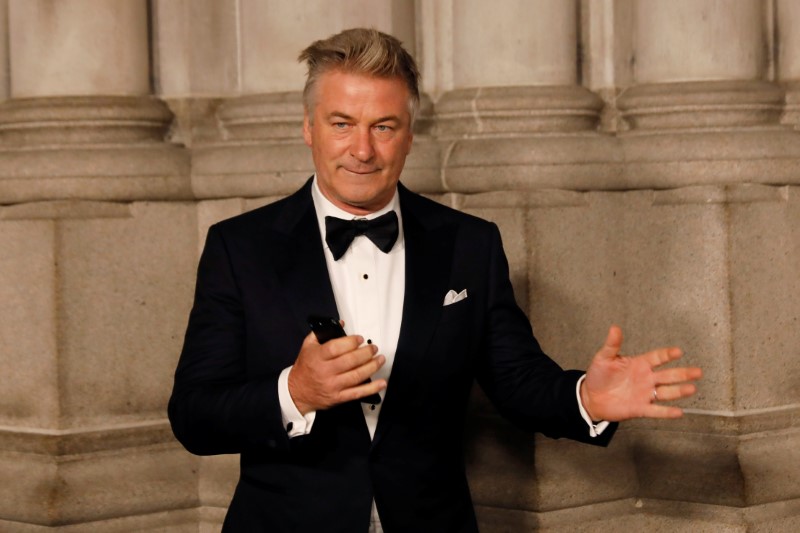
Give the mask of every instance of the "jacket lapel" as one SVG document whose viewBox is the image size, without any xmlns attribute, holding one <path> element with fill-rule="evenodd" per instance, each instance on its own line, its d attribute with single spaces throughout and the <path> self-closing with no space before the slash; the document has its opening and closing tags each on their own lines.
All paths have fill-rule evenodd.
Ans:
<svg viewBox="0 0 800 533">
<path fill-rule="evenodd" d="M 373 441 L 373 447 L 377 445 L 390 426 L 393 414 L 398 409 L 416 408 L 418 403 L 415 392 L 419 390 L 420 368 L 431 363 L 427 349 L 439 321 L 453 261 L 453 253 L 456 227 L 438 222 L 431 215 L 425 201 L 398 184 L 402 214 L 406 254 L 406 267 L 405 294 L 399 339 L 389 383 Z"/>
<path fill-rule="evenodd" d="M 286 207 L 276 221 L 275 227 L 285 238 L 282 254 L 277 254 L 274 260 L 278 262 L 277 273 L 292 311 L 300 322 L 305 325 L 310 314 L 335 317 L 339 316 L 325 260 L 319 228 L 311 195 L 311 179 L 303 188 L 287 199 Z"/>
</svg>

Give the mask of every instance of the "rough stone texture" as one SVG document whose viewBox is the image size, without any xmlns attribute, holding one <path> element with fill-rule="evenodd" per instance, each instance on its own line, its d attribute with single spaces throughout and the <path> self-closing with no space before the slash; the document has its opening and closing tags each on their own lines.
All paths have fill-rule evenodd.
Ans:
<svg viewBox="0 0 800 533">
<path fill-rule="evenodd" d="M 226 509 L 232 496 L 235 486 L 238 481 L 238 457 L 233 455 L 223 455 L 219 456 L 209 456 L 199 458 L 199 498 L 202 505 L 213 508 Z"/>
<path fill-rule="evenodd" d="M 797 361 L 797 350 L 800 345 L 800 286 L 796 269 L 800 262 L 800 204 L 797 187 L 774 187 L 750 186 L 744 187 L 750 198 L 731 204 L 729 210 L 730 223 L 731 283 L 734 328 L 732 341 L 734 373 L 748 378 L 735 380 L 736 408 L 741 409 L 758 409 L 800 404 L 800 366 Z"/>
<path fill-rule="evenodd" d="M 169 393 L 191 301 L 195 263 L 196 220 L 192 206 L 183 204 L 151 203 L 135 203 L 130 206 L 130 218 L 110 219 L 66 220 L 60 223 L 57 250 L 60 282 L 59 297 L 61 415 L 66 425 L 97 424 L 110 418 L 143 418 L 162 417 Z"/>
<path fill-rule="evenodd" d="M 57 325 L 55 315 L 56 294 L 55 289 L 54 254 L 55 226 L 50 220 L 0 220 L 0 299 L 3 303 L 3 316 L 0 322 L 0 366 L 3 370 L 0 374 L 0 424 L 7 425 L 18 423 L 35 427 L 48 427 L 56 422 L 59 414 Z M 31 401 L 32 390 L 39 390 L 35 401 Z M 7 210 L 0 207 L 0 214 Z"/>
<path fill-rule="evenodd" d="M 47 526 L 57 526 L 75 524 L 189 508 L 197 504 L 196 479 L 192 472 L 194 460 L 174 443 L 53 457 L 24 453 L 0 453 L 0 469 L 4 479 L 15 480 L 13 484 L 4 482 L 0 511 L 3 520 Z M 59 482 L 53 487 L 53 479 Z"/>
</svg>

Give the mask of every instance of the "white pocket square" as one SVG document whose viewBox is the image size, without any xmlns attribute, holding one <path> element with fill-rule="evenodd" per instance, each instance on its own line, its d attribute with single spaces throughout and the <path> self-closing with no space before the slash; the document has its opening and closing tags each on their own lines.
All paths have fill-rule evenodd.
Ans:
<svg viewBox="0 0 800 533">
<path fill-rule="evenodd" d="M 454 290 L 449 290 L 444 297 L 444 301 L 443 306 L 447 306 L 458 302 L 463 300 L 467 298 L 467 289 L 463 289 L 462 291 L 458 293 Z"/>
</svg>

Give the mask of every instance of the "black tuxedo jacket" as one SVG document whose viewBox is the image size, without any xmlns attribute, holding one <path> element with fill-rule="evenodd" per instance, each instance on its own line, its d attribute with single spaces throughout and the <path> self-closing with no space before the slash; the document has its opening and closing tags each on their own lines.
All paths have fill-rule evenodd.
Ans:
<svg viewBox="0 0 800 533">
<path fill-rule="evenodd" d="M 523 428 L 550 435 L 606 445 L 614 427 L 592 440 L 577 407 L 575 388 L 580 372 L 563 370 L 540 350 L 524 313 L 516 306 L 498 229 L 494 224 L 437 204 L 398 185 L 406 248 L 406 281 L 400 338 L 375 436 L 371 441 L 359 401 L 318 412 L 311 434 L 289 440 L 283 426 L 277 392 L 278 373 L 294 362 L 308 329 L 306 318 L 310 314 L 338 316 L 324 255 L 309 183 L 289 198 L 211 226 L 198 269 L 196 295 L 168 409 L 174 434 L 191 453 L 202 454 L 241 453 L 241 476 L 224 524 L 227 532 L 367 532 L 373 497 L 387 533 L 410 531 L 478 531 L 463 466 L 463 426 L 469 393 L 474 377 L 502 414 Z M 468 290 L 468 299 L 443 307 L 448 290 Z"/>
</svg>

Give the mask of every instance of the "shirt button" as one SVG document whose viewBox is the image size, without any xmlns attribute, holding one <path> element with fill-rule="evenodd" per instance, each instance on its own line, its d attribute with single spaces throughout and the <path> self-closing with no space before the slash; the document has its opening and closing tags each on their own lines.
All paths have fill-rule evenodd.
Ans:
<svg viewBox="0 0 800 533">
<path fill-rule="evenodd" d="M 369 278 L 368 274 L 363 274 L 363 279 L 365 279 L 365 280 Z"/>
</svg>

